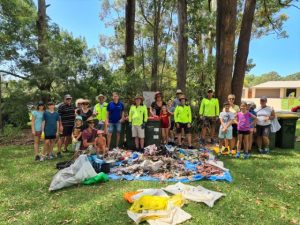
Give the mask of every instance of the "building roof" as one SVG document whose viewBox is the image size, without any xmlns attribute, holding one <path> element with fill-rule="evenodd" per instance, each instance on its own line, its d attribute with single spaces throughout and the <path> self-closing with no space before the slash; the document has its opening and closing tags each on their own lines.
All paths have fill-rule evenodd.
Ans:
<svg viewBox="0 0 300 225">
<path fill-rule="evenodd" d="M 270 81 L 256 85 L 256 86 L 253 87 L 256 88 L 300 88 L 300 80 L 298 81 Z"/>
</svg>

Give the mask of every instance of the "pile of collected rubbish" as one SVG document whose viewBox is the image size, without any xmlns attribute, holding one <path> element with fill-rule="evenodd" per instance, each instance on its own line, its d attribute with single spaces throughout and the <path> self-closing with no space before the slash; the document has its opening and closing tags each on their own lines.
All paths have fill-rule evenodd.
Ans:
<svg viewBox="0 0 300 225">
<path fill-rule="evenodd" d="M 177 148 L 176 147 L 167 145 L 160 148 L 154 145 L 147 146 L 144 153 L 125 151 L 121 149 L 115 149 L 109 152 L 103 160 L 110 162 L 111 166 L 109 177 L 113 180 L 118 180 L 122 179 L 129 180 L 141 180 L 185 182 L 200 180 L 205 178 L 212 180 L 223 180 L 231 182 L 232 180 L 229 170 L 224 167 L 223 162 L 216 160 L 214 152 L 208 149 L 192 150 Z"/>
<path fill-rule="evenodd" d="M 185 182 L 195 181 L 203 179 L 233 181 L 228 169 L 225 168 L 222 161 L 217 161 L 213 152 L 208 149 L 192 150 L 177 148 L 173 146 L 166 145 L 159 148 L 153 144 L 145 148 L 145 152 L 143 153 L 120 149 L 114 149 L 104 156 L 90 155 L 82 154 L 73 162 L 66 162 L 66 164 L 60 166 L 61 168 L 54 177 L 49 188 L 50 191 L 56 190 L 76 184 L 89 184 L 111 180 L 132 180 L 155 181 L 162 181 Z"/>
<path fill-rule="evenodd" d="M 213 191 L 206 189 L 201 186 L 194 187 L 196 186 L 187 185 L 179 182 L 177 183 L 166 187 L 161 189 L 145 189 L 139 190 L 132 192 L 128 192 L 124 193 L 124 199 L 133 205 L 126 211 L 128 215 L 137 225 L 141 222 L 146 221 L 151 225 L 170 225 L 181 224 L 186 221 L 192 218 L 192 216 L 181 208 L 188 202 L 186 201 L 202 202 L 208 206 L 213 208 L 214 202 L 226 194 L 218 192 Z M 166 194 L 170 193 L 171 195 Z"/>
</svg>

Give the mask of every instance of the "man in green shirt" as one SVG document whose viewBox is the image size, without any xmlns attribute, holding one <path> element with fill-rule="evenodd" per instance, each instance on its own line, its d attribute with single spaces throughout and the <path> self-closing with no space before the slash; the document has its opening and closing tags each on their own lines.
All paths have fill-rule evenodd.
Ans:
<svg viewBox="0 0 300 225">
<path fill-rule="evenodd" d="M 182 145 L 181 138 L 182 132 L 183 130 L 186 135 L 188 140 L 188 147 L 189 149 L 193 149 L 192 142 L 191 130 L 192 116 L 191 108 L 190 106 L 186 104 L 187 99 L 186 98 L 184 95 L 179 96 L 180 104 L 178 105 L 177 106 L 174 113 L 174 118 L 176 126 L 177 136 L 178 143 L 178 147 L 181 147 Z"/>
<path fill-rule="evenodd" d="M 103 130 L 106 135 L 107 131 L 107 107 L 108 103 L 106 101 L 105 103 L 106 97 L 102 94 L 101 94 L 97 96 L 97 101 L 98 99 L 99 103 L 95 105 L 93 114 L 97 117 L 96 118 L 98 121 L 97 129 L 99 130 Z"/>
<path fill-rule="evenodd" d="M 129 123 L 132 130 L 132 135 L 135 139 L 136 150 L 140 150 L 142 153 L 144 149 L 145 125 L 148 119 L 148 112 L 146 107 L 143 103 L 143 97 L 138 95 L 134 98 L 135 104 L 130 107 L 129 116 Z"/>
<path fill-rule="evenodd" d="M 207 93 L 207 98 L 203 98 L 200 105 L 199 114 L 202 121 L 202 126 L 200 144 L 205 145 L 206 135 L 208 127 L 210 129 L 210 133 L 211 143 L 213 144 L 215 143 L 214 136 L 215 136 L 216 122 L 219 116 L 219 102 L 217 98 L 213 98 L 214 93 L 212 89 L 209 89 Z"/>
</svg>

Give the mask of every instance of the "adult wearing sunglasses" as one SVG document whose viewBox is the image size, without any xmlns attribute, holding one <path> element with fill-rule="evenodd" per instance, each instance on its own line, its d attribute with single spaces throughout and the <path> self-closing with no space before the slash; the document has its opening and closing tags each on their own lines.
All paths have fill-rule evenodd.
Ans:
<svg viewBox="0 0 300 225">
<path fill-rule="evenodd" d="M 64 151 L 67 152 L 68 150 L 68 145 L 72 143 L 71 137 L 74 125 L 75 117 L 75 108 L 72 104 L 72 96 L 68 94 L 64 96 L 64 102 L 58 108 L 58 113 L 60 117 L 60 137 L 58 143 L 58 150 L 57 157 L 61 158 L 61 150 L 63 144 L 64 146 Z"/>
<path fill-rule="evenodd" d="M 231 149 L 236 149 L 236 142 L 238 134 L 237 125 L 237 121 L 236 116 L 237 118 L 237 114 L 240 110 L 239 106 L 235 104 L 235 96 L 234 94 L 230 94 L 229 96 L 228 94 L 228 101 L 230 105 L 229 111 L 233 113 L 235 118 L 232 124 L 232 136 L 231 145 Z M 225 110 L 224 108 L 223 112 Z"/>
<path fill-rule="evenodd" d="M 86 122 L 88 118 L 89 118 L 93 115 L 93 111 L 89 108 L 90 104 L 90 101 L 86 99 L 83 99 L 81 103 L 81 110 L 80 108 L 77 112 L 78 115 L 82 117 L 83 125 L 83 129 L 87 128 L 87 122 Z"/>
<path fill-rule="evenodd" d="M 150 109 L 150 112 L 151 116 L 160 116 L 161 109 L 164 104 L 166 107 L 166 103 L 163 101 L 162 97 L 162 93 L 158 91 L 155 94 L 155 100 L 156 101 L 152 102 Z"/>
<path fill-rule="evenodd" d="M 92 149 L 93 149 L 95 139 L 97 135 L 97 130 L 95 128 L 95 121 L 93 117 L 90 117 L 86 119 L 87 128 L 83 130 L 82 135 L 82 143 L 81 150 Z"/>
</svg>

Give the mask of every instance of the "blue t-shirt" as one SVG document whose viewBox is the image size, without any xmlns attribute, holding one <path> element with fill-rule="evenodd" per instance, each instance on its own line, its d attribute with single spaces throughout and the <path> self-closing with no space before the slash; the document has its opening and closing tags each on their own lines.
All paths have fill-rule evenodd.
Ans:
<svg viewBox="0 0 300 225">
<path fill-rule="evenodd" d="M 251 108 L 249 111 L 252 115 L 257 116 L 257 114 L 254 110 L 254 109 Z M 253 128 L 254 128 L 254 125 L 252 124 L 254 120 L 254 118 L 250 117 L 250 127 Z"/>
<path fill-rule="evenodd" d="M 42 127 L 43 117 L 44 112 L 42 111 L 34 111 L 33 110 L 32 115 L 34 118 L 34 127 L 35 131 L 39 132 L 42 131 Z"/>
<path fill-rule="evenodd" d="M 50 113 L 52 112 L 46 111 L 45 110 L 43 118 L 45 122 L 45 129 L 44 127 L 45 136 L 55 136 L 57 132 L 57 123 L 59 120 L 59 114 L 56 112 Z"/>
<path fill-rule="evenodd" d="M 119 123 L 117 122 L 121 119 L 122 115 L 123 110 L 124 112 L 124 107 L 123 103 L 119 101 L 118 103 L 110 102 L 107 107 L 107 111 L 109 112 L 109 123 Z"/>
</svg>

